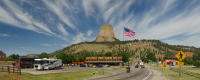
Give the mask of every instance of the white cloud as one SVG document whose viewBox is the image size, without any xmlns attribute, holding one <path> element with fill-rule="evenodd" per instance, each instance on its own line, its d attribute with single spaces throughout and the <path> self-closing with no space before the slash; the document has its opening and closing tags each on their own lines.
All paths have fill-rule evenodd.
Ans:
<svg viewBox="0 0 200 80">
<path fill-rule="evenodd" d="M 72 19 L 72 15 L 70 18 L 69 14 L 68 16 L 66 12 L 65 14 L 63 11 L 63 3 L 66 3 L 63 1 L 58 1 L 55 3 L 53 3 L 49 1 L 44 0 L 43 2 L 48 6 L 49 10 L 50 10 L 56 14 L 59 18 L 61 20 L 71 28 L 77 30 L 76 26 L 74 24 L 71 20 L 72 20 L 71 17 Z"/>
<path fill-rule="evenodd" d="M 154 21 L 158 19 L 162 16 L 168 11 L 174 7 L 175 5 L 174 4 L 175 0 L 172 0 L 168 1 L 161 1 L 159 5 L 155 5 L 155 7 L 151 8 L 149 11 L 144 13 L 144 15 L 143 19 L 139 22 L 138 27 L 138 29 L 145 31 L 148 30 L 149 27 L 151 27 L 150 24 Z"/>
<path fill-rule="evenodd" d="M 0 33 L 0 37 L 9 37 L 11 35 L 5 34 Z"/>
<path fill-rule="evenodd" d="M 129 0 L 125 1 L 121 0 L 114 1 L 106 0 L 87 0 L 74 2 L 68 1 L 48 1 L 44 0 L 43 2 L 47 8 L 51 11 L 59 18 L 54 20 L 60 23 L 55 27 L 50 26 L 44 22 L 36 19 L 22 8 L 13 2 L 8 0 L 3 0 L 7 8 L 0 6 L 0 21 L 9 24 L 14 25 L 20 28 L 29 30 L 44 34 L 53 36 L 61 39 L 67 42 L 77 43 L 84 41 L 91 41 L 93 38 L 92 34 L 96 31 L 94 30 L 89 30 L 85 33 L 81 33 L 76 26 L 82 27 L 82 22 L 86 22 L 86 24 L 90 26 L 89 21 L 95 19 L 97 20 L 96 24 L 103 23 L 108 23 L 113 25 L 114 29 L 115 35 L 118 39 L 123 40 L 123 27 L 127 27 L 134 30 L 136 33 L 136 39 L 156 39 L 163 40 L 167 42 L 175 42 L 179 40 L 179 38 L 169 39 L 168 38 L 179 35 L 187 35 L 194 39 L 186 39 L 179 44 L 186 42 L 185 44 L 189 46 L 189 42 L 200 40 L 196 37 L 200 37 L 200 36 L 194 36 L 194 34 L 200 34 L 200 29 L 199 25 L 200 21 L 200 6 L 194 3 L 199 0 L 194 0 L 189 3 L 184 4 L 184 10 L 176 10 L 177 6 L 181 7 L 176 2 L 176 0 L 171 0 L 161 1 L 155 2 L 158 4 L 150 5 L 148 6 L 152 8 L 145 9 L 143 13 L 140 13 L 140 17 L 135 16 L 134 10 L 136 9 L 134 6 L 135 0 Z M 66 31 L 70 31 L 63 25 L 65 24 L 72 29 L 76 31 L 77 35 L 74 37 L 68 38 L 65 36 L 70 36 L 74 34 L 74 32 L 70 33 Z M 81 18 L 77 17 L 76 10 L 80 10 L 77 12 L 82 12 L 83 14 Z M 133 38 L 124 37 L 126 41 Z M 51 13 L 48 17 L 54 16 Z M 91 23 L 95 24 L 95 20 Z M 87 21 L 81 21 L 82 19 Z M 61 34 L 54 33 L 56 32 Z"/>
<path fill-rule="evenodd" d="M 62 44 L 59 46 L 64 47 L 70 46 L 67 44 Z"/>
<path fill-rule="evenodd" d="M 95 38 L 86 36 L 84 35 L 88 35 L 83 33 L 79 33 L 74 37 L 73 38 L 71 43 L 74 44 L 81 42 L 90 41 L 95 40 L 93 39 Z"/>
<path fill-rule="evenodd" d="M 97 15 L 93 13 L 96 13 L 97 9 L 99 12 L 98 14 L 100 14 L 104 12 L 105 12 L 105 9 L 106 11 L 109 6 L 109 4 L 110 0 L 84 0 L 83 2 L 82 0 L 82 5 L 84 10 L 87 17 L 91 16 L 95 16 Z"/>
<path fill-rule="evenodd" d="M 62 24 L 58 24 L 58 26 L 57 27 L 60 32 L 65 36 L 69 35 L 68 34 L 68 32 L 67 32 Z"/>
<path fill-rule="evenodd" d="M 114 29 L 115 35 L 118 39 L 123 40 L 123 29 L 126 25 L 126 27 L 131 27 L 129 26 L 128 26 L 128 22 L 133 19 L 134 19 L 134 14 L 132 13 L 127 14 L 127 13 L 131 8 L 131 4 L 132 5 L 134 4 L 134 0 L 129 0 L 125 2 L 121 0 L 116 3 L 112 5 L 108 4 L 109 5 L 110 5 L 106 11 L 105 9 L 105 12 L 103 14 L 103 20 L 108 23 L 113 25 Z M 127 15 L 125 16 L 126 13 Z"/>
<path fill-rule="evenodd" d="M 0 6 L 0 13 L 1 11 L 0 16 L 0 21 L 8 24 L 19 25 L 18 23 L 19 22 L 15 20 L 9 13 L 10 12 L 8 12 L 3 8 Z"/>
<path fill-rule="evenodd" d="M 82 2 L 83 8 L 85 12 L 86 16 L 90 16 L 91 15 L 95 12 L 92 4 L 94 2 L 91 0 L 86 0 Z"/>
<path fill-rule="evenodd" d="M 18 48 L 22 50 L 20 51 L 31 52 L 35 52 L 39 50 L 29 47 L 20 47 Z M 21 54 L 19 55 L 25 55 L 23 54 L 19 53 Z"/>
<path fill-rule="evenodd" d="M 62 44 L 53 43 L 49 44 L 51 43 L 44 43 L 39 45 L 42 45 L 40 46 L 49 47 L 67 47 L 68 45 L 69 44 L 64 44 L 66 43 Z"/>
<path fill-rule="evenodd" d="M 50 47 L 53 45 L 46 43 L 43 44 L 41 44 L 41 46 Z"/>
<path fill-rule="evenodd" d="M 165 39 L 176 35 L 185 34 L 190 34 L 199 33 L 200 28 L 198 26 L 200 22 L 200 13 L 199 15 L 200 10 L 200 6 L 195 7 L 197 8 L 193 8 L 188 10 L 184 10 L 184 11 L 180 13 L 175 15 L 175 17 L 170 18 L 160 22 L 151 26 L 151 23 L 155 20 L 159 18 L 159 16 L 156 16 L 164 14 L 161 12 L 166 12 L 170 9 L 163 9 L 167 11 L 158 12 L 157 11 L 157 15 L 153 16 L 156 11 L 155 9 L 152 13 L 151 11 L 146 13 L 147 15 L 151 15 L 152 16 L 145 17 L 138 27 L 138 32 L 141 34 L 137 35 L 140 37 L 138 38 L 153 39 Z M 171 7 L 170 5 L 169 8 Z"/>
<path fill-rule="evenodd" d="M 87 32 L 87 36 L 91 36 L 93 32 L 92 30 L 88 30 Z"/>
<path fill-rule="evenodd" d="M 74 38 L 73 36 L 72 43 L 73 44 L 75 44 L 81 42 L 86 41 L 87 38 L 85 37 L 83 33 L 81 33 L 77 34 Z"/>
<path fill-rule="evenodd" d="M 194 46 L 200 48 L 200 47 L 199 43 L 200 44 L 199 40 L 200 42 L 200 37 L 197 35 L 193 36 L 190 36 L 181 40 L 179 39 L 163 40 L 163 41 L 173 45 L 178 45 L 176 44 L 181 45 Z"/>
<path fill-rule="evenodd" d="M 12 25 L 16 25 L 15 26 L 20 28 L 29 30 L 34 31 L 39 33 L 48 34 L 46 35 L 50 35 L 54 34 L 52 35 L 56 34 L 52 32 L 45 24 L 38 21 L 32 18 L 32 16 L 31 16 L 27 13 L 23 11 L 22 10 L 19 6 L 12 2 L 8 0 L 3 0 L 4 4 L 5 3 L 9 10 L 11 10 L 11 12 L 15 15 L 11 16 L 11 14 L 9 12 L 2 9 L 0 9 L 2 12 L 3 10 L 3 14 L 0 13 L 2 15 L 0 15 L 1 17 L 6 16 L 6 19 L 9 19 L 5 21 L 7 21 L 8 22 L 2 21 L 4 22 Z M 16 20 L 18 19 L 22 21 L 20 21 Z M 9 21 L 10 18 L 11 21 Z"/>
<path fill-rule="evenodd" d="M 188 4 L 189 5 L 184 5 L 187 7 L 181 12 L 180 10 L 180 13 L 174 13 L 174 16 L 168 17 L 156 23 L 152 24 L 154 22 L 164 16 L 166 16 L 167 11 L 168 12 L 176 6 L 174 3 L 175 2 L 167 1 L 168 2 L 162 1 L 163 2 L 159 5 L 156 5 L 160 7 L 155 7 L 153 8 L 149 11 L 144 14 L 144 18 L 135 25 L 138 25 L 134 28 L 136 28 L 136 38 L 139 39 L 155 39 L 162 40 L 165 42 L 172 44 L 186 45 L 199 47 L 199 45 L 200 43 L 198 42 L 200 38 L 198 38 L 199 36 L 193 34 L 200 34 L 200 29 L 199 25 L 200 21 L 200 6 L 198 5 L 192 5 L 196 2 L 195 1 Z M 177 36 L 180 35 L 186 35 L 190 37 L 185 37 L 185 39 L 183 40 Z M 173 37 L 176 36 L 178 37 Z M 172 37 L 174 38 L 169 38 Z M 161 11 L 158 11 L 159 10 Z"/>
</svg>

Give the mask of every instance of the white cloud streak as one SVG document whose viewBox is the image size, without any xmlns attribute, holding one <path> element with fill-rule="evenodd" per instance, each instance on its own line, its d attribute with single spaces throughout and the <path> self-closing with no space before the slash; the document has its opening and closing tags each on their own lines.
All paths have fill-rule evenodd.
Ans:
<svg viewBox="0 0 200 80">
<path fill-rule="evenodd" d="M 93 32 L 92 30 L 88 30 L 87 32 L 87 36 L 91 36 Z"/>
<path fill-rule="evenodd" d="M 111 0 L 87 0 L 71 3 L 67 1 L 49 1 L 43 0 L 43 2 L 48 9 L 56 15 L 61 22 L 52 29 L 45 24 L 45 22 L 41 22 L 35 19 L 21 8 L 14 3 L 8 0 L 2 0 L 8 8 L 8 11 L 0 5 L 0 21 L 9 24 L 14 25 L 20 28 L 29 30 L 44 34 L 53 35 L 61 39 L 74 44 L 79 42 L 86 41 L 90 41 L 96 37 L 91 35 L 96 31 L 91 29 L 90 29 L 85 33 L 79 31 L 77 27 L 82 27 L 80 20 L 75 13 L 75 9 L 83 12 L 84 15 L 80 15 L 86 17 L 86 23 L 91 20 L 88 19 L 93 18 L 98 19 L 103 23 L 108 23 L 113 25 L 114 29 L 115 35 L 118 39 L 122 40 L 123 34 L 123 27 L 127 27 L 134 30 L 136 33 L 136 39 L 157 39 L 162 40 L 169 43 L 176 44 L 173 41 L 179 44 L 191 45 L 190 44 L 197 46 L 197 45 L 191 43 L 192 41 L 195 42 L 199 39 L 197 34 L 200 34 L 200 26 L 199 28 L 200 22 L 200 5 L 193 5 L 199 0 L 194 0 L 187 4 L 186 3 L 183 11 L 181 10 L 178 12 L 172 12 L 179 5 L 175 2 L 179 2 L 177 0 L 173 0 L 159 1 L 158 4 L 153 5 L 153 7 L 148 9 L 141 13 L 142 17 L 135 17 L 135 13 L 133 9 L 133 5 L 135 4 L 135 0 L 129 0 L 125 1 L 121 0 L 113 0 L 111 3 Z M 71 38 L 71 40 L 66 38 L 66 36 L 74 36 L 69 32 L 68 28 L 64 27 L 65 24 L 73 30 L 76 30 L 75 34 L 78 34 Z M 170 39 L 170 38 L 178 35 L 184 35 L 191 36 L 186 39 L 179 42 L 180 38 L 176 38 Z M 61 34 L 56 34 L 53 30 L 56 30 Z M 125 40 L 128 40 L 132 38 L 125 37 Z M 74 4 L 79 4 L 78 6 L 74 6 Z M 197 42 L 198 46 L 200 43 Z M 92 22 L 95 24 L 95 21 Z"/>
<path fill-rule="evenodd" d="M 186 9 L 185 7 L 184 11 L 180 11 L 180 13 L 175 13 L 172 17 L 164 19 L 159 22 L 152 25 L 152 23 L 164 16 L 168 12 L 176 6 L 174 3 L 176 2 L 166 1 L 162 1 L 160 5 L 156 5 L 160 7 L 155 7 L 150 10 L 150 11 L 145 13 L 144 16 L 144 18 L 138 24 L 137 22 L 136 38 L 139 39 L 155 39 L 162 40 L 165 42 L 172 44 L 186 45 L 198 47 L 200 46 L 198 46 L 200 43 L 198 42 L 200 38 L 199 38 L 200 36 L 194 35 L 196 34 L 200 34 L 200 29 L 199 25 L 200 21 L 200 6 L 198 5 L 194 6 L 195 1 L 190 3 L 191 4 L 186 5 Z M 184 39 L 180 38 L 176 35 L 185 35 L 190 37 L 185 37 Z M 159 12 L 157 11 L 160 10 Z M 178 37 L 174 37 L 175 36 L 176 36 Z M 171 38 L 172 37 L 174 38 Z"/>
<path fill-rule="evenodd" d="M 154 39 L 165 39 L 176 35 L 185 34 L 195 34 L 199 33 L 200 29 L 198 26 L 200 22 L 200 14 L 198 14 L 200 11 L 200 6 L 195 6 L 197 7 L 189 10 L 184 10 L 184 11 L 180 13 L 175 15 L 176 16 L 168 19 L 165 19 L 165 21 L 162 21 L 158 23 L 151 26 L 149 25 L 155 20 L 151 18 L 153 18 L 157 19 L 158 17 L 157 16 L 158 15 L 162 15 L 163 13 L 161 12 L 166 12 L 170 10 L 168 9 L 163 9 L 167 11 L 157 12 L 158 13 L 155 17 L 154 14 L 156 11 L 156 10 L 153 11 L 155 12 L 151 13 L 152 12 L 147 12 L 147 15 L 152 15 L 144 18 L 142 22 L 140 23 L 138 23 L 142 25 L 137 26 L 140 28 L 139 32 L 143 33 L 139 35 L 139 38 Z M 168 6 L 168 8 L 171 8 L 171 6 Z M 144 22 L 147 20 L 149 20 L 148 22 Z M 174 5 L 172 4 L 167 4 L 170 5 Z M 156 9 L 157 8 L 153 8 L 155 9 Z M 147 27 L 142 27 L 145 26 Z"/>
<path fill-rule="evenodd" d="M 0 13 L 1 14 L 0 16 L 7 19 L 6 22 L 4 20 L 3 22 L 13 25 L 15 25 L 15 26 L 20 28 L 29 30 L 34 31 L 36 32 L 45 34 L 49 35 L 56 34 L 54 33 L 44 24 L 38 21 L 33 19 L 32 16 L 31 16 L 27 13 L 21 10 L 21 8 L 14 3 L 8 0 L 3 0 L 3 1 L 9 9 L 13 14 L 13 15 L 11 14 L 7 11 L 3 9 L 0 9 L 2 12 L 3 10 L 3 14 Z M 16 20 L 18 19 L 22 21 L 20 21 Z M 8 13 L 7 14 L 7 15 L 4 14 Z M 11 21 L 11 22 L 9 21 L 10 19 Z M 42 29 L 44 31 L 41 31 Z M 40 28 L 41 30 L 39 30 Z M 4 16 L 6 17 L 3 17 Z"/>
<path fill-rule="evenodd" d="M 58 24 L 58 26 L 57 27 L 60 32 L 65 36 L 69 35 L 68 34 L 68 32 L 67 32 L 62 24 Z"/>
<path fill-rule="evenodd" d="M 0 33 L 0 37 L 9 37 L 11 35 L 5 34 Z"/>
<path fill-rule="evenodd" d="M 74 38 L 73 36 L 72 43 L 73 44 L 75 44 L 80 42 L 91 41 L 95 39 L 92 37 L 86 36 L 87 34 L 82 33 L 78 33 Z"/>
<path fill-rule="evenodd" d="M 40 45 L 46 47 L 51 47 L 53 45 L 46 43 Z"/>
<path fill-rule="evenodd" d="M 55 3 L 49 1 L 43 0 L 44 3 L 48 6 L 49 10 L 50 10 L 56 14 L 59 18 L 61 20 L 71 28 L 77 30 L 77 29 L 74 24 L 73 24 L 71 20 L 72 20 L 71 17 L 68 16 L 66 12 L 65 14 L 63 11 L 63 8 L 61 8 L 65 5 L 62 5 L 66 2 L 64 1 L 58 1 Z"/>
</svg>

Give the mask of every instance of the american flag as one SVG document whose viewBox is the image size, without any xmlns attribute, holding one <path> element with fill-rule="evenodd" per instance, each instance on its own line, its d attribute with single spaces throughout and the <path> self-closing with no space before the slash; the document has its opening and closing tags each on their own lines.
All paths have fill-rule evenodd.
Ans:
<svg viewBox="0 0 200 80">
<path fill-rule="evenodd" d="M 135 32 L 132 31 L 134 30 L 129 29 L 124 27 L 124 36 L 128 36 L 134 38 L 135 36 Z"/>
</svg>

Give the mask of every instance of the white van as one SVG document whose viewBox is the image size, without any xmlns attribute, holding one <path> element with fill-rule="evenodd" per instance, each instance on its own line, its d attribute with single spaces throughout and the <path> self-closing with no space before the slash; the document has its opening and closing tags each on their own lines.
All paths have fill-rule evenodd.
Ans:
<svg viewBox="0 0 200 80">
<path fill-rule="evenodd" d="M 35 70 L 48 70 L 58 68 L 62 66 L 62 60 L 60 59 L 49 59 L 45 58 L 43 59 L 33 59 L 35 60 L 34 67 Z"/>
</svg>

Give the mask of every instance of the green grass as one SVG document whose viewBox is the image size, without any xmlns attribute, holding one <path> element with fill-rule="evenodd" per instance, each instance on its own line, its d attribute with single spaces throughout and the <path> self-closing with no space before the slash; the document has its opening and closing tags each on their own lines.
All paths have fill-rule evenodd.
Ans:
<svg viewBox="0 0 200 80">
<path fill-rule="evenodd" d="M 115 67 L 111 69 L 113 70 L 126 70 L 126 66 L 121 66 L 123 67 Z"/>
<path fill-rule="evenodd" d="M 151 69 L 153 69 L 159 71 L 165 76 L 169 79 L 172 80 L 200 80 L 200 78 L 197 78 L 193 76 L 185 74 L 181 74 L 181 77 L 179 77 L 179 73 L 175 71 L 169 69 L 171 68 L 167 67 L 169 68 L 164 68 L 159 65 L 160 66 L 155 65 L 151 65 Z M 200 69 L 199 68 L 185 67 L 184 68 L 182 67 L 183 70 L 192 71 L 190 72 L 195 72 L 199 73 L 200 71 Z M 175 69 L 179 69 L 177 68 L 179 67 L 175 68 Z"/>
<path fill-rule="evenodd" d="M 12 65 L 12 63 L 0 63 L 0 66 L 7 65 Z"/>
<path fill-rule="evenodd" d="M 103 72 L 102 71 L 97 73 L 98 74 L 94 75 L 93 76 L 92 71 L 80 71 L 76 72 L 70 72 L 58 73 L 44 74 L 38 75 L 34 75 L 27 73 L 21 73 L 23 74 L 19 77 L 23 79 L 21 80 L 82 80 L 88 78 L 99 76 L 103 75 Z M 7 79 L 5 80 L 9 80 L 10 78 L 9 76 L 8 78 L 9 74 L 6 72 L 0 72 L 0 78 L 5 77 L 3 76 L 7 76 L 7 77 Z M 104 75 L 111 75 L 111 73 L 105 72 L 104 71 Z"/>
<path fill-rule="evenodd" d="M 8 72 L 0 72 L 0 80 L 9 80 L 9 77 Z"/>
<path fill-rule="evenodd" d="M 200 74 L 200 68 L 187 67 L 182 67 L 182 69 L 188 71 Z"/>
</svg>

